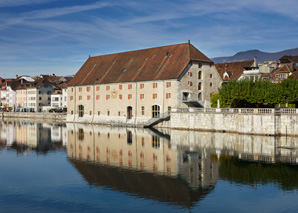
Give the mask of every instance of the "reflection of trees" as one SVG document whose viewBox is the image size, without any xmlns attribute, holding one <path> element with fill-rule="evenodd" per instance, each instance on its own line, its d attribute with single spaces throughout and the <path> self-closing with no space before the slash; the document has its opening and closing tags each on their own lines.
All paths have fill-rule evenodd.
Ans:
<svg viewBox="0 0 298 213">
<path fill-rule="evenodd" d="M 220 178 L 238 183 L 250 185 L 259 184 L 277 183 L 284 190 L 291 190 L 298 189 L 298 166 L 282 163 L 269 164 L 257 162 L 251 162 L 240 160 L 235 157 L 225 156 L 221 156 L 220 161 L 219 174 Z"/>
</svg>

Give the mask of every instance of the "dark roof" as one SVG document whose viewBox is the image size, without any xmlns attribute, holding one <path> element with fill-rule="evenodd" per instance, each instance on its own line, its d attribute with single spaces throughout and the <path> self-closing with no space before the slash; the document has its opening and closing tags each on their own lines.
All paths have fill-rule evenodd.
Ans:
<svg viewBox="0 0 298 213">
<path fill-rule="evenodd" d="M 283 61 L 287 61 L 287 60 L 291 62 L 292 63 L 298 63 L 298 56 L 288 56 L 286 55 L 282 57 L 278 60 L 282 61 L 285 60 Z"/>
<path fill-rule="evenodd" d="M 173 79 L 177 79 L 189 63 L 191 61 L 196 61 L 212 63 L 212 61 L 192 45 L 188 43 L 180 44 L 146 49 L 100 56 L 90 57 L 87 60 L 69 83 L 68 86 L 97 84 L 142 81 L 154 80 Z"/>
<path fill-rule="evenodd" d="M 249 61 L 243 61 L 235 62 L 223 63 L 217 64 L 215 65 L 218 72 L 221 78 L 223 78 L 223 74 L 226 72 L 228 73 L 230 77 L 229 80 L 236 80 L 241 76 L 243 72 L 245 67 L 250 67 L 253 63 L 255 61 L 251 60 Z"/>
</svg>

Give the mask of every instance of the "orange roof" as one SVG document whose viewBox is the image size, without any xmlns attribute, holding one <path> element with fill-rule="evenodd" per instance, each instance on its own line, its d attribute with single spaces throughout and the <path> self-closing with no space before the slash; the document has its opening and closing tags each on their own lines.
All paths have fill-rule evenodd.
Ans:
<svg viewBox="0 0 298 213">
<path fill-rule="evenodd" d="M 254 61 L 252 60 L 248 61 L 232 62 L 227 63 L 223 63 L 217 64 L 215 65 L 218 72 L 221 78 L 223 79 L 223 75 L 226 71 L 228 73 L 230 77 L 229 80 L 236 80 L 241 76 L 243 72 L 245 67 L 248 67 L 252 65 Z"/>
<path fill-rule="evenodd" d="M 196 61 L 213 63 L 211 60 L 189 43 L 183 43 L 185 44 L 180 44 L 146 49 L 100 56 L 93 57 L 89 57 L 80 69 L 69 83 L 68 86 L 97 84 L 141 81 L 155 80 L 176 79 L 180 76 L 190 61 Z"/>
</svg>

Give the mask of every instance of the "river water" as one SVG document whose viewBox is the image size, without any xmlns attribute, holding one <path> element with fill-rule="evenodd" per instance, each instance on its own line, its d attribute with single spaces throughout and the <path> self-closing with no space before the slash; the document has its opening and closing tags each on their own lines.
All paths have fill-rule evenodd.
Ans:
<svg viewBox="0 0 298 213">
<path fill-rule="evenodd" d="M 168 212 L 297 212 L 298 206 L 298 138 L 290 137 L 277 137 L 255 136 L 221 133 L 184 131 L 161 129 L 114 128 L 106 126 L 75 124 L 35 123 L 30 121 L 6 120 L 0 123 L 0 212 Z"/>
</svg>

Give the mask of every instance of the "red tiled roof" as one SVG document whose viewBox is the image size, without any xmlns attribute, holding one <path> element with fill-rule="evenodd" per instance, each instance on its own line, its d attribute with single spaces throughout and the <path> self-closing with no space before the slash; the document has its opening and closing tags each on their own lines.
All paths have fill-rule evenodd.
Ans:
<svg viewBox="0 0 298 213">
<path fill-rule="evenodd" d="M 100 56 L 93 57 L 89 57 L 80 69 L 69 83 L 68 86 L 97 84 L 141 81 L 170 79 L 177 79 L 189 63 L 191 61 L 198 61 L 212 63 L 212 61 L 192 45 L 187 43 L 181 44 L 146 49 Z"/>
<path fill-rule="evenodd" d="M 226 71 L 228 73 L 230 77 L 229 80 L 236 80 L 241 76 L 243 72 L 245 67 L 250 67 L 253 63 L 255 61 L 251 60 L 249 61 L 231 62 L 227 63 L 223 63 L 217 64 L 215 65 L 218 72 L 221 78 L 223 79 L 223 75 Z"/>
</svg>

